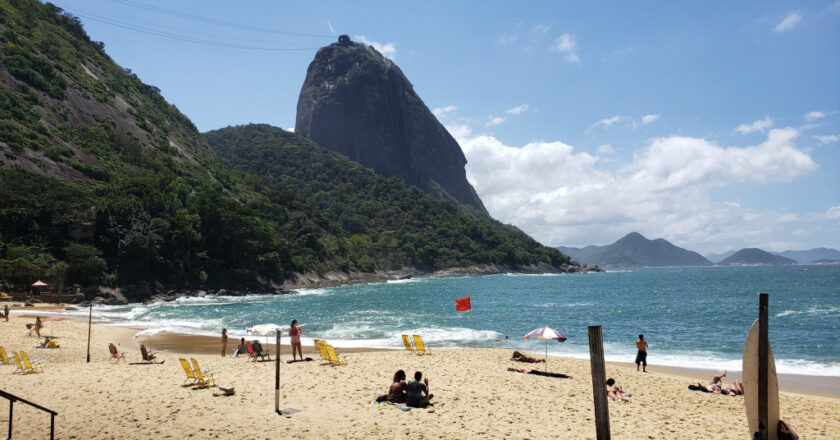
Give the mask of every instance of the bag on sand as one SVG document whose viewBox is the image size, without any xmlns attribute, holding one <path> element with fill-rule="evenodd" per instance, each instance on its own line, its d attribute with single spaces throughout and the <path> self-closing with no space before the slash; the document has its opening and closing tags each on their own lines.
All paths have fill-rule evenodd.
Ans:
<svg viewBox="0 0 840 440">
<path fill-rule="evenodd" d="M 799 440 L 799 436 L 796 433 L 790 426 L 788 423 L 783 420 L 779 420 L 777 427 L 777 434 L 779 440 Z"/>
</svg>

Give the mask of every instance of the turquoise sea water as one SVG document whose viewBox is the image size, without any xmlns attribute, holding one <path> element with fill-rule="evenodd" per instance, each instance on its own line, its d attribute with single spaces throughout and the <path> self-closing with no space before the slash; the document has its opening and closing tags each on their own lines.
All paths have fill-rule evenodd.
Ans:
<svg viewBox="0 0 840 440">
<path fill-rule="evenodd" d="M 791 266 L 787 267 L 730 267 L 639 269 L 582 274 L 521 275 L 513 274 L 458 278 L 421 278 L 383 283 L 303 290 L 291 295 L 266 296 L 183 298 L 173 302 L 94 307 L 94 317 L 118 325 L 150 327 L 149 334 L 162 330 L 218 336 L 222 327 L 227 327 L 232 337 L 246 336 L 248 327 L 274 323 L 286 330 L 293 318 L 303 324 L 304 345 L 322 337 L 338 347 L 401 347 L 400 334 L 420 334 L 432 348 L 472 346 L 497 346 L 543 354 L 545 346 L 542 341 L 522 341 L 522 336 L 535 328 L 547 325 L 562 331 L 569 339 L 564 343 L 548 343 L 549 354 L 588 358 L 587 325 L 602 325 L 607 360 L 633 362 L 636 339 L 643 332 L 650 344 L 648 361 L 652 364 L 738 370 L 747 329 L 757 317 L 759 291 L 770 293 L 770 336 L 780 373 L 840 376 L 840 266 Z M 455 312 L 454 298 L 471 296 L 473 312 Z"/>
</svg>

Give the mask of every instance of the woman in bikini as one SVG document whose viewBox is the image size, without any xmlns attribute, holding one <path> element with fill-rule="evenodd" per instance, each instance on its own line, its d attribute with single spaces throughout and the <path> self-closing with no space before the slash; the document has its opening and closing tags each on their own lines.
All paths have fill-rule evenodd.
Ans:
<svg viewBox="0 0 840 440">
<path fill-rule="evenodd" d="M 398 370 L 393 377 L 393 381 L 389 388 L 387 400 L 393 403 L 405 403 L 406 399 L 406 373 L 402 370 Z"/>
</svg>

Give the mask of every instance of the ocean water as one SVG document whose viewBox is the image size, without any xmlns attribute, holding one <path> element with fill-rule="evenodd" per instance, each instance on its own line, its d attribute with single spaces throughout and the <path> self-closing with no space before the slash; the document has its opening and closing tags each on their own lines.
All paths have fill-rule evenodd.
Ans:
<svg viewBox="0 0 840 440">
<path fill-rule="evenodd" d="M 313 338 L 325 339 L 337 347 L 402 347 L 400 334 L 420 334 L 431 348 L 483 346 L 523 350 L 542 355 L 547 345 L 542 341 L 525 341 L 521 337 L 533 329 L 548 325 L 564 333 L 569 338 L 565 343 L 549 342 L 546 350 L 551 354 L 588 359 L 587 325 L 602 325 L 606 360 L 632 362 L 636 353 L 634 342 L 641 332 L 650 343 L 648 361 L 653 365 L 739 370 L 746 331 L 758 315 L 758 292 L 770 293 L 770 339 L 780 373 L 840 376 L 840 266 L 790 266 L 786 267 L 727 267 L 636 269 L 583 274 L 503 275 L 456 278 L 419 278 L 392 282 L 301 290 L 294 294 L 188 298 L 167 302 L 93 307 L 94 318 L 107 324 L 148 328 L 142 335 L 163 331 L 219 336 L 222 327 L 227 327 L 232 338 L 257 334 L 276 328 L 287 329 L 293 318 L 303 324 L 303 344 L 311 344 Z M 472 312 L 455 312 L 454 299 L 470 295 Z M 86 315 L 88 310 L 64 313 Z"/>
</svg>

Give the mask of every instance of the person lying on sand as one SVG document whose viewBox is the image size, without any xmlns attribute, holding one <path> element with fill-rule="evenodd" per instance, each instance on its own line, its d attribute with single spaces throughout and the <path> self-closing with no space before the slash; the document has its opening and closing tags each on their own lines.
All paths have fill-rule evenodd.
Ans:
<svg viewBox="0 0 840 440">
<path fill-rule="evenodd" d="M 543 359 L 536 359 L 532 357 L 527 356 L 517 351 L 514 351 L 513 354 L 512 358 L 510 360 L 514 361 L 530 363 L 534 363 L 545 362 L 545 360 Z"/>
<path fill-rule="evenodd" d="M 691 386 L 688 388 L 717 394 L 726 394 L 732 396 L 743 395 L 743 385 L 740 381 L 735 380 L 732 387 L 723 388 L 722 378 L 726 376 L 727 371 L 725 369 L 722 374 L 714 376 L 706 385 L 702 381 L 698 382 L 696 386 Z"/>
<path fill-rule="evenodd" d="M 391 385 L 390 385 L 387 397 L 387 401 L 394 403 L 406 403 L 406 392 L 407 384 L 405 381 L 407 376 L 404 370 L 398 370 L 395 374 Z"/>
<path fill-rule="evenodd" d="M 622 400 L 621 401 L 629 402 L 631 395 L 627 393 L 619 387 L 615 385 L 615 381 L 612 377 L 606 380 L 606 389 L 608 397 L 614 401 Z"/>
</svg>

